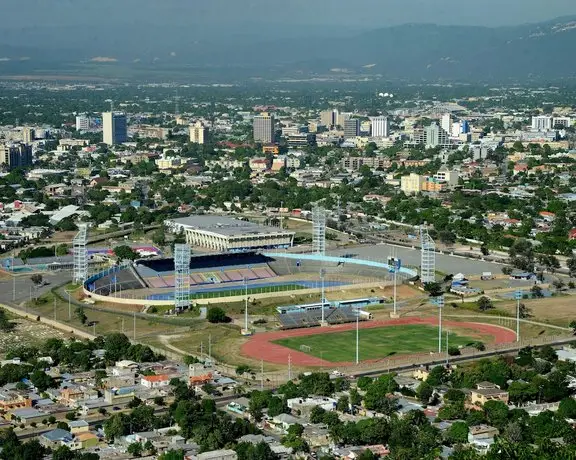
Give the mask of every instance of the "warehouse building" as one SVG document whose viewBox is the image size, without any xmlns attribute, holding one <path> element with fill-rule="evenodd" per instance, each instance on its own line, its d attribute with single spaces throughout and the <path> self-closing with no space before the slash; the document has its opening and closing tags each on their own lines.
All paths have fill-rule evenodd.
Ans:
<svg viewBox="0 0 576 460">
<path fill-rule="evenodd" d="M 178 233 L 182 231 L 185 235 L 188 244 L 223 252 L 245 251 L 249 250 L 287 248 L 293 246 L 294 232 L 287 231 L 274 227 L 264 226 L 249 222 L 222 216 L 199 215 L 165 221 L 166 226 L 174 233 Z"/>
</svg>

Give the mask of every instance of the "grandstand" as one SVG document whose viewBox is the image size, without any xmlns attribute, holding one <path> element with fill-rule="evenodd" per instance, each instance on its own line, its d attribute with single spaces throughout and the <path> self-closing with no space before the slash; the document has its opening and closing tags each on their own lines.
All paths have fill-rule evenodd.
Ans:
<svg viewBox="0 0 576 460">
<path fill-rule="evenodd" d="M 192 256 L 190 264 L 190 286 L 195 286 L 230 283 L 247 281 L 266 280 L 277 277 L 276 273 L 268 266 L 269 259 L 261 254 L 251 253 L 204 255 Z M 137 261 L 136 269 L 146 286 L 152 288 L 163 288 L 174 287 L 174 259 L 151 259 Z"/>
<path fill-rule="evenodd" d="M 282 329 L 291 329 L 311 327 L 315 327 L 320 326 L 322 317 L 322 310 L 319 308 L 314 310 L 300 310 L 278 315 L 277 317 Z M 329 307 L 324 307 L 324 318 L 327 323 L 331 325 L 353 322 L 357 320 L 358 310 L 350 306 L 345 306 L 335 307 L 331 306 Z M 369 319 L 369 316 L 361 315 L 358 318 L 361 322 Z"/>
</svg>

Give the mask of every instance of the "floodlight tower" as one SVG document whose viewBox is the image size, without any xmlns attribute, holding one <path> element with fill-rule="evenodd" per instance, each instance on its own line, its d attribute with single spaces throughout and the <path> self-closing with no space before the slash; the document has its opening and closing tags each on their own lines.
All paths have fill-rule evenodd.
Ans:
<svg viewBox="0 0 576 460">
<path fill-rule="evenodd" d="M 83 223 L 79 225 L 79 231 L 73 240 L 73 281 L 78 284 L 82 284 L 88 277 L 88 254 L 87 247 L 88 239 L 87 234 L 88 228 L 88 224 Z"/>
<path fill-rule="evenodd" d="M 433 282 L 435 282 L 435 249 L 436 247 L 434 242 L 430 236 L 426 227 L 421 225 L 420 229 L 421 251 L 421 268 L 420 279 L 423 284 Z"/>
<path fill-rule="evenodd" d="M 324 309 L 325 301 L 325 270 L 323 267 L 320 271 L 321 291 L 321 297 L 320 301 L 321 307 L 321 317 L 320 326 L 327 326 L 328 324 L 326 320 L 325 319 L 325 313 Z"/>
<path fill-rule="evenodd" d="M 442 312 L 444 305 L 444 295 L 439 295 L 441 296 L 433 297 L 432 299 L 432 303 L 438 306 L 439 311 L 438 328 L 439 326 L 438 337 L 438 353 L 442 353 Z"/>
<path fill-rule="evenodd" d="M 313 237 L 312 252 L 319 255 L 325 255 L 326 241 L 325 234 L 326 236 L 326 210 L 318 205 L 314 205 L 312 212 L 313 230 Z"/>
<path fill-rule="evenodd" d="M 190 270 L 191 248 L 189 244 L 176 244 L 174 248 L 175 281 L 175 292 L 174 290 L 175 307 L 176 311 L 181 311 L 189 308 L 191 304 L 190 299 Z"/>
</svg>

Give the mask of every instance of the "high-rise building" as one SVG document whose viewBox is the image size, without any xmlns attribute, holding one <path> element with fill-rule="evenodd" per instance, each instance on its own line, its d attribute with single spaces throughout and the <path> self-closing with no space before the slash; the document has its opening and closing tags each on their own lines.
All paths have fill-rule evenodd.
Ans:
<svg viewBox="0 0 576 460">
<path fill-rule="evenodd" d="M 103 115 L 103 141 L 105 144 L 112 145 L 120 144 L 127 141 L 127 125 L 126 116 L 124 113 L 112 112 L 105 112 Z"/>
<path fill-rule="evenodd" d="M 334 127 L 338 124 L 338 115 L 339 113 L 337 109 L 332 109 L 334 110 L 323 111 L 321 112 L 320 117 L 321 123 L 326 126 L 330 129 Z"/>
<path fill-rule="evenodd" d="M 86 131 L 90 129 L 91 127 L 91 118 L 85 115 L 78 115 L 80 116 L 76 116 L 76 130 L 79 131 Z"/>
<path fill-rule="evenodd" d="M 208 135 L 208 128 L 204 126 L 201 121 L 197 121 L 194 125 L 190 125 L 189 129 L 190 133 L 190 142 L 199 144 L 203 144 L 207 141 Z"/>
<path fill-rule="evenodd" d="M 425 128 L 425 144 L 427 148 L 434 148 L 438 146 L 443 146 L 449 144 L 449 140 L 448 133 L 441 127 L 437 123 L 433 123 Z"/>
<path fill-rule="evenodd" d="M 22 140 L 24 144 L 30 144 L 34 141 L 35 137 L 35 133 L 34 129 L 29 127 L 25 127 L 22 131 Z"/>
<path fill-rule="evenodd" d="M 553 118 L 550 116 L 533 116 L 532 119 L 532 131 L 548 131 L 552 130 L 553 126 Z"/>
<path fill-rule="evenodd" d="M 382 137 L 389 137 L 389 129 L 388 118 L 384 116 L 380 116 L 376 117 L 370 117 L 371 127 L 371 137 L 379 138 Z"/>
<path fill-rule="evenodd" d="M 447 113 L 442 116 L 441 123 L 441 128 L 447 133 L 451 133 L 452 131 L 452 118 L 450 113 Z"/>
<path fill-rule="evenodd" d="M 259 115 L 255 116 L 253 122 L 253 137 L 255 142 L 260 142 L 265 144 L 269 144 L 274 142 L 275 134 L 275 121 L 274 116 L 264 112 Z"/>
<path fill-rule="evenodd" d="M 401 177 L 401 189 L 404 193 L 409 194 L 415 194 L 419 193 L 422 189 L 425 181 L 425 177 L 412 172 L 410 175 Z"/>
<path fill-rule="evenodd" d="M 349 113 L 339 113 L 338 111 L 336 118 L 336 125 L 341 127 L 343 128 L 345 124 L 345 121 L 351 118 L 351 114 Z"/>
<path fill-rule="evenodd" d="M 360 131 L 360 120 L 357 118 L 351 118 L 344 121 L 344 137 L 347 138 L 355 137 L 359 135 Z"/>
<path fill-rule="evenodd" d="M 18 143 L 16 144 L 0 144 L 0 165 L 4 165 L 5 169 L 11 170 L 20 167 L 26 167 L 32 165 L 32 147 L 23 143 Z"/>
</svg>

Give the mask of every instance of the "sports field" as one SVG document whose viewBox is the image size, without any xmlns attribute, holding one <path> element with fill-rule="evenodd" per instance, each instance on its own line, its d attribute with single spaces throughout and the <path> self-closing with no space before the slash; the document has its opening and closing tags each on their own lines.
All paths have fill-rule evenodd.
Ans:
<svg viewBox="0 0 576 460">
<path fill-rule="evenodd" d="M 360 360 L 367 360 L 380 359 L 395 355 L 412 354 L 438 351 L 438 327 L 426 325 L 402 325 L 402 326 L 365 329 L 360 329 L 359 336 Z M 351 362 L 355 361 L 356 335 L 356 330 L 350 330 L 343 332 L 318 334 L 278 339 L 272 342 L 288 348 L 331 362 Z M 480 340 L 460 335 L 455 332 L 449 332 L 449 346 L 465 346 Z M 446 347 L 446 333 L 444 330 L 442 339 L 443 347 Z"/>
</svg>

